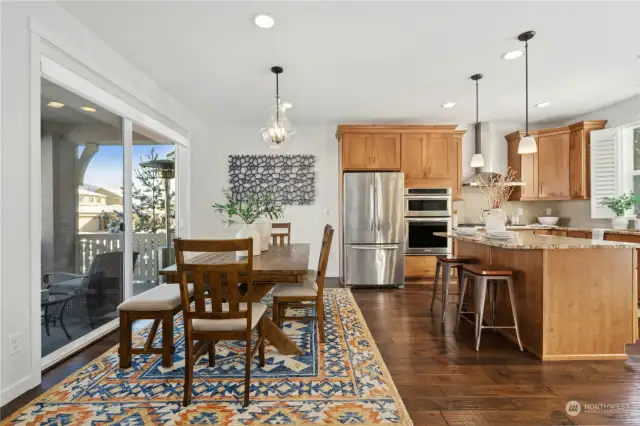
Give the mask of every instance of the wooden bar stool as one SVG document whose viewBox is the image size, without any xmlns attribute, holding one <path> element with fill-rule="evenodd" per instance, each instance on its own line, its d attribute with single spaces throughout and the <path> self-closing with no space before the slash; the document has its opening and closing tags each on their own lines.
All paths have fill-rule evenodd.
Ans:
<svg viewBox="0 0 640 426">
<path fill-rule="evenodd" d="M 462 266 L 474 262 L 474 260 L 470 258 L 459 257 L 452 255 L 437 256 L 436 269 L 434 279 L 432 301 L 431 300 L 430 312 L 433 312 L 438 286 L 438 282 L 441 268 L 443 277 L 442 303 L 443 307 L 442 311 L 441 322 L 445 321 L 446 310 L 449 293 L 449 286 L 451 274 L 451 268 L 456 268 L 458 277 L 459 289 L 462 288 Z M 451 293 L 451 295 L 458 295 L 461 293 Z"/>
<path fill-rule="evenodd" d="M 481 338 L 481 333 L 483 329 L 515 329 L 516 336 L 519 347 L 522 352 L 523 349 L 519 334 L 517 315 L 517 310 L 512 276 L 514 271 L 503 267 L 490 265 L 472 264 L 467 264 L 462 267 L 463 276 L 460 294 L 461 294 L 457 320 L 454 332 L 457 332 L 461 318 L 474 323 L 475 327 L 475 350 L 478 352 Z M 511 305 L 514 324 L 513 326 L 496 326 L 495 322 L 496 314 L 495 305 L 496 301 L 497 285 L 506 282 L 508 290 Z M 473 280 L 474 287 L 474 311 L 462 311 L 468 279 Z M 488 290 L 490 305 L 489 312 L 491 325 L 487 326 L 483 325 L 484 308 L 487 292 Z M 474 321 L 472 321 L 462 314 L 474 314 Z"/>
</svg>

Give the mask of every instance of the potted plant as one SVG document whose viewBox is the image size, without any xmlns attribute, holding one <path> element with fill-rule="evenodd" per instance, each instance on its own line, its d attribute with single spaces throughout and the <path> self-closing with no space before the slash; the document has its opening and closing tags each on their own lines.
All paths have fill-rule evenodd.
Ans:
<svg viewBox="0 0 640 426">
<path fill-rule="evenodd" d="M 245 197 L 241 197 L 237 194 L 234 194 L 229 188 L 222 191 L 227 202 L 223 203 L 214 203 L 212 207 L 217 212 L 226 216 L 223 222 L 230 226 L 238 224 L 243 224 L 242 228 L 236 233 L 236 238 L 254 238 L 253 255 L 255 256 L 259 255 L 261 251 L 261 236 L 256 225 L 256 221 L 260 218 L 265 218 L 276 219 L 283 216 L 283 208 L 274 202 L 271 194 L 250 194 Z M 246 252 L 237 252 L 238 257 L 247 256 Z M 268 236 L 266 236 L 267 242 L 268 248 Z"/>
<path fill-rule="evenodd" d="M 629 218 L 625 216 L 626 212 L 632 208 L 637 203 L 637 198 L 632 191 L 617 197 L 606 197 L 599 203 L 609 208 L 616 216 L 616 217 L 612 219 L 612 225 L 613 229 L 626 229 L 628 226 Z"/>
</svg>

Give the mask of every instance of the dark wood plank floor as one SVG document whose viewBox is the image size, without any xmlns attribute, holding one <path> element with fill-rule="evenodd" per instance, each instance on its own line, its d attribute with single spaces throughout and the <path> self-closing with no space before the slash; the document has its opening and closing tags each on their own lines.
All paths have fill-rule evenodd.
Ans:
<svg viewBox="0 0 640 426">
<path fill-rule="evenodd" d="M 573 362 L 541 363 L 529 354 L 520 352 L 515 345 L 496 333 L 484 332 L 480 353 L 472 349 L 473 334 L 471 326 L 463 324 L 459 336 L 453 336 L 454 304 L 450 305 L 445 327 L 439 321 L 440 304 L 437 305 L 435 318 L 426 313 L 431 296 L 428 286 L 416 284 L 400 290 L 368 289 L 354 289 L 353 294 L 375 339 L 394 381 L 415 425 L 601 425 L 612 424 L 629 425 L 640 424 L 640 345 L 628 346 L 627 351 L 631 355 L 628 361 Z M 117 333 L 113 333 L 45 373 L 41 385 L 3 407 L 1 413 L 3 419 L 117 343 Z M 572 400 L 585 404 L 628 404 L 623 411 L 582 412 L 576 416 L 566 414 L 565 405 Z"/>
</svg>

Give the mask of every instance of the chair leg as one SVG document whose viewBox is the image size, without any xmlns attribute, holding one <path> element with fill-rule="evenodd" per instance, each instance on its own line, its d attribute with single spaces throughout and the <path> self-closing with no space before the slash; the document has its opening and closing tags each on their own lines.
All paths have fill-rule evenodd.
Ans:
<svg viewBox="0 0 640 426">
<path fill-rule="evenodd" d="M 278 327 L 283 329 L 284 319 L 286 316 L 287 303 L 285 302 L 280 301 L 279 304 L 279 320 Z"/>
<path fill-rule="evenodd" d="M 212 340 L 208 342 L 208 363 L 209 367 L 214 367 L 215 365 L 215 341 Z"/>
<path fill-rule="evenodd" d="M 517 314 L 516 300 L 514 290 L 513 281 L 512 277 L 506 277 L 507 282 L 513 317 L 516 335 L 518 344 L 521 351 L 523 351 L 523 347 L 520 339 L 518 323 Z"/>
<path fill-rule="evenodd" d="M 487 282 L 488 280 L 484 277 L 476 277 L 474 285 L 479 285 L 479 296 L 478 305 L 476 308 L 478 311 L 476 329 L 476 341 L 475 350 L 478 351 L 479 349 L 481 338 L 484 309 L 485 302 L 487 290 Z"/>
<path fill-rule="evenodd" d="M 459 327 L 461 315 L 462 315 L 462 311 L 464 304 L 464 299 L 465 297 L 467 280 L 469 279 L 469 275 L 465 275 L 462 279 L 462 283 L 460 289 L 460 298 L 459 302 L 458 313 L 454 330 L 454 334 L 457 333 Z"/>
<path fill-rule="evenodd" d="M 170 311 L 168 311 L 163 314 L 162 327 L 162 364 L 164 368 L 171 368 L 173 361 L 173 331 L 174 327 L 173 320 L 173 313 Z"/>
<path fill-rule="evenodd" d="M 276 297 L 274 297 L 272 303 L 272 319 L 274 323 L 278 326 L 279 326 L 279 312 L 280 314 L 279 307 L 279 299 Z"/>
<path fill-rule="evenodd" d="M 187 406 L 191 404 L 194 362 L 193 359 L 194 355 L 193 350 L 193 343 L 191 331 L 191 325 L 188 319 L 185 322 L 185 372 L 184 391 L 183 406 Z"/>
<path fill-rule="evenodd" d="M 433 313 L 433 309 L 435 304 L 436 296 L 437 292 L 439 275 L 441 266 L 441 262 L 437 261 L 435 273 L 434 277 L 433 288 L 432 300 L 429 312 Z"/>
<path fill-rule="evenodd" d="M 260 318 L 262 319 L 259 322 L 258 328 L 259 350 L 259 358 L 260 366 L 263 367 L 265 366 L 265 339 L 264 322 L 264 318 Z"/>
<path fill-rule="evenodd" d="M 124 311 L 120 311 L 120 341 L 119 346 L 120 368 L 129 368 L 131 365 L 131 356 L 132 334 L 132 324 L 129 318 L 128 312 Z"/>
<path fill-rule="evenodd" d="M 320 343 L 325 343 L 325 336 L 324 313 L 324 306 L 322 296 L 319 296 L 316 301 L 316 307 L 317 325 L 320 339 Z"/>
<path fill-rule="evenodd" d="M 445 263 L 442 268 L 443 282 L 442 308 L 442 313 L 441 322 L 444 322 L 446 314 L 448 302 L 449 284 L 450 284 L 451 266 L 447 263 Z"/>
<path fill-rule="evenodd" d="M 250 389 L 251 360 L 252 347 L 251 344 L 251 338 L 249 335 L 246 345 L 246 354 L 245 377 L 245 382 L 244 405 L 245 409 L 249 405 Z"/>
</svg>

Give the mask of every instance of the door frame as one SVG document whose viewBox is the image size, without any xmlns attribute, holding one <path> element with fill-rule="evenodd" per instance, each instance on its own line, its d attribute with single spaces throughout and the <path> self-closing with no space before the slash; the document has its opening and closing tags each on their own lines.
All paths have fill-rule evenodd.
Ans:
<svg viewBox="0 0 640 426">
<path fill-rule="evenodd" d="M 41 357 L 41 326 L 40 322 L 41 258 L 41 124 L 40 103 L 42 77 L 93 102 L 114 113 L 122 118 L 124 188 L 123 193 L 124 221 L 132 220 L 131 203 L 131 185 L 133 177 L 132 162 L 132 128 L 134 123 L 142 126 L 173 141 L 176 149 L 176 188 L 182 188 L 180 182 L 185 173 L 180 172 L 179 157 L 188 153 L 189 133 L 177 130 L 155 119 L 151 116 L 57 62 L 47 53 L 52 46 L 56 51 L 71 57 L 65 50 L 51 42 L 47 36 L 50 32 L 43 27 L 32 22 L 31 28 L 30 55 L 31 66 L 30 85 L 31 124 L 30 129 L 30 226 L 31 264 L 29 277 L 31 285 L 30 319 L 31 377 L 29 388 L 37 386 L 41 381 L 41 371 L 68 357 L 117 328 L 120 320 L 115 319 L 45 357 Z M 125 298 L 131 297 L 133 274 L 132 257 L 124 255 L 124 268 Z M 177 195 L 175 200 L 176 230 L 180 229 L 179 224 L 184 222 L 182 215 L 188 215 L 188 206 L 181 205 L 187 197 Z M 125 252 L 132 249 L 132 228 L 127 226 L 124 235 Z M 75 56 L 74 61 L 86 68 Z"/>
</svg>

